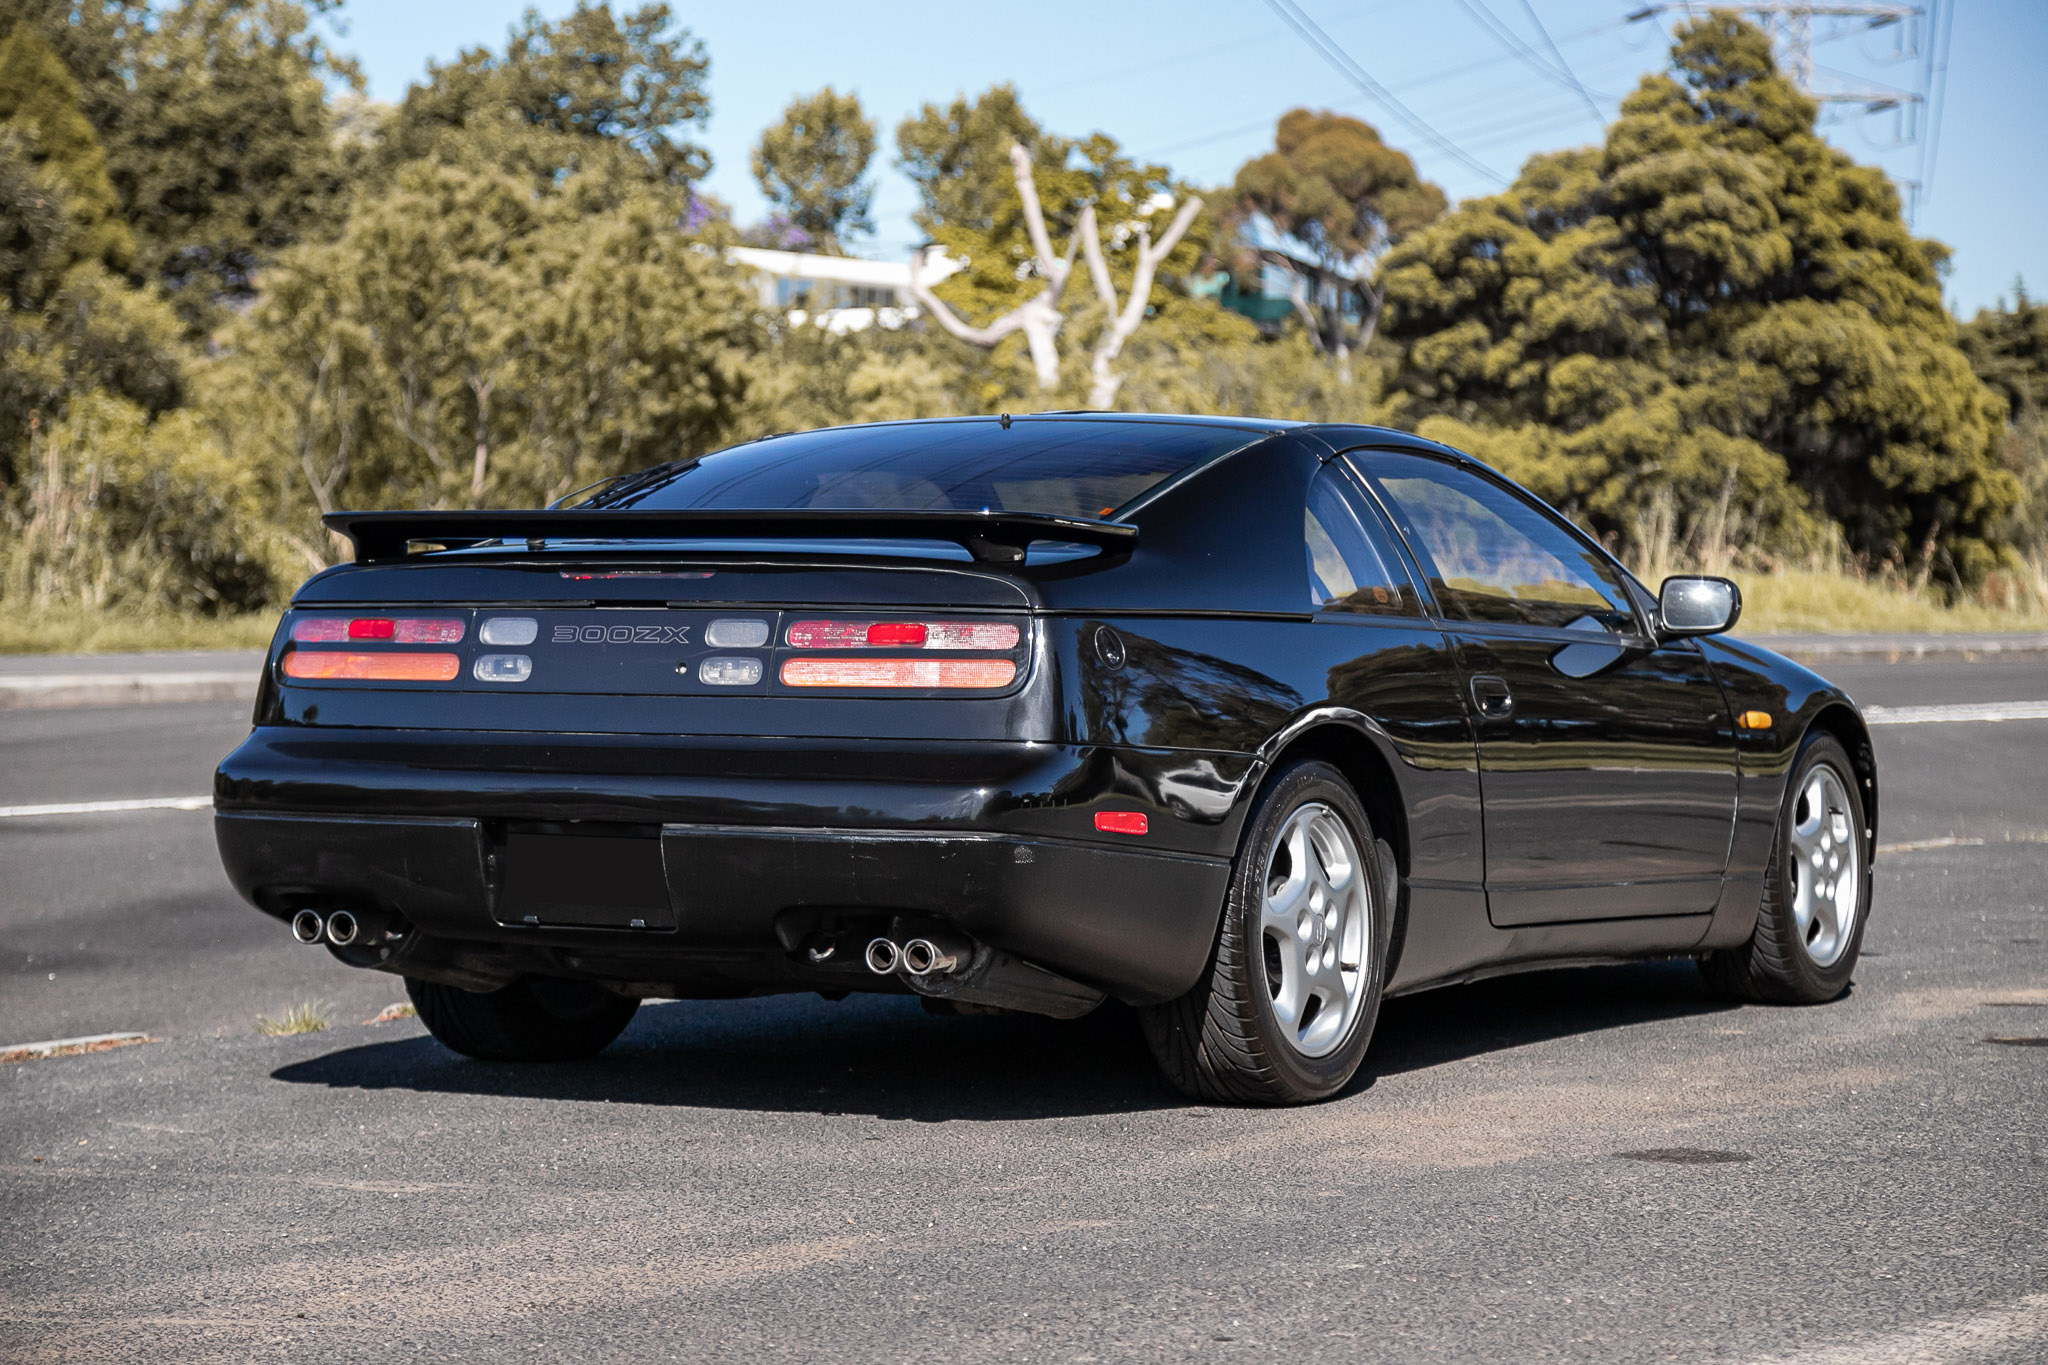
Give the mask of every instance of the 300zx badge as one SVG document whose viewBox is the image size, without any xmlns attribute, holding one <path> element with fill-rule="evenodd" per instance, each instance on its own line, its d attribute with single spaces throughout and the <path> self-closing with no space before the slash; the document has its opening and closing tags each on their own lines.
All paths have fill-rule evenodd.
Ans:
<svg viewBox="0 0 2048 1365">
<path fill-rule="evenodd" d="M 551 643 L 624 644 L 688 644 L 689 626 L 655 625 L 619 626 L 589 626 L 557 625 L 553 630 Z"/>
</svg>

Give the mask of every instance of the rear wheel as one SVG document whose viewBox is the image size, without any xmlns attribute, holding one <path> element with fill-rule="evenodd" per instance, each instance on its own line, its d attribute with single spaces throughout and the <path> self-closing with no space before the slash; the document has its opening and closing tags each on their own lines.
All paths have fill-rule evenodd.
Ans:
<svg viewBox="0 0 2048 1365">
<path fill-rule="evenodd" d="M 480 993 L 407 977 L 405 986 L 421 1020 L 437 1040 L 458 1053 L 484 1060 L 532 1062 L 562 1061 L 594 1055 L 612 1042 L 633 1018 L 640 1003 L 586 983 L 549 978 L 526 977 L 496 991 Z"/>
<path fill-rule="evenodd" d="M 1246 828 L 1208 970 L 1187 996 L 1140 1012 L 1144 1030 L 1156 1060 L 1176 1087 L 1199 1099 L 1237 1103 L 1292 1104 L 1328 1098 L 1353 1079 L 1369 1044 L 1384 980 L 1387 907 L 1383 905 L 1380 856 L 1367 815 L 1343 776 L 1324 762 L 1303 762 L 1284 771 L 1266 789 Z"/>
<path fill-rule="evenodd" d="M 1871 893 L 1868 827 L 1853 764 L 1838 739 L 1817 731 L 1806 740 L 1789 782 L 1755 930 L 1747 944 L 1707 955 L 1701 967 L 1711 986 L 1737 998 L 1776 1003 L 1821 1003 L 1838 997 L 1848 986 L 1858 956 Z"/>
</svg>

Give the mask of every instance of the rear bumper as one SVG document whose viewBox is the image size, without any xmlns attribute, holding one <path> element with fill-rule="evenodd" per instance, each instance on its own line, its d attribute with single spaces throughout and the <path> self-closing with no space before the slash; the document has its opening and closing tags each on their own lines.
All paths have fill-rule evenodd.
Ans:
<svg viewBox="0 0 2048 1365">
<path fill-rule="evenodd" d="M 752 985 L 875 984 L 812 970 L 800 951 L 804 934 L 819 924 L 935 920 L 1025 960 L 1135 1003 L 1168 999 L 1191 987 L 1206 962 L 1223 901 L 1251 759 L 1011 743 L 698 741 L 334 731 L 263 727 L 222 764 L 216 779 L 217 838 L 228 877 L 249 902 L 281 918 L 298 906 L 343 907 L 402 916 L 423 933 L 479 951 L 556 954 L 589 974 L 652 982 L 706 975 Z M 675 927 L 633 930 L 506 923 L 493 853 L 509 821 L 591 821 L 657 830 Z M 1145 841 L 1079 837 L 1096 809 L 1146 810 L 1152 828 Z"/>
</svg>

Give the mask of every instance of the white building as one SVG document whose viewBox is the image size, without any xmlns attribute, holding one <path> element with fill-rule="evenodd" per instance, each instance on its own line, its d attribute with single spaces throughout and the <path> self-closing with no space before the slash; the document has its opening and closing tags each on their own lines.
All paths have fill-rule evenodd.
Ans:
<svg viewBox="0 0 2048 1365">
<path fill-rule="evenodd" d="M 752 271 L 761 307 L 782 311 L 793 325 L 813 324 L 839 335 L 876 326 L 894 330 L 920 315 L 910 291 L 910 262 L 880 261 L 748 247 L 730 248 L 728 259 Z M 922 248 L 920 276 L 927 288 L 961 270 L 961 263 L 947 256 L 941 247 Z"/>
</svg>

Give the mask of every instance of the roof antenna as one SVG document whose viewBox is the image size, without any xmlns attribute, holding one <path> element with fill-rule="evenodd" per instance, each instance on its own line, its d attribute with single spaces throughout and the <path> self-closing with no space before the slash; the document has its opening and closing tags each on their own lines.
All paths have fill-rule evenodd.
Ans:
<svg viewBox="0 0 2048 1365">
<path fill-rule="evenodd" d="M 1010 414 L 1006 412 L 1000 414 L 999 418 L 1002 429 L 1007 430 L 1010 428 L 1012 419 Z"/>
</svg>

